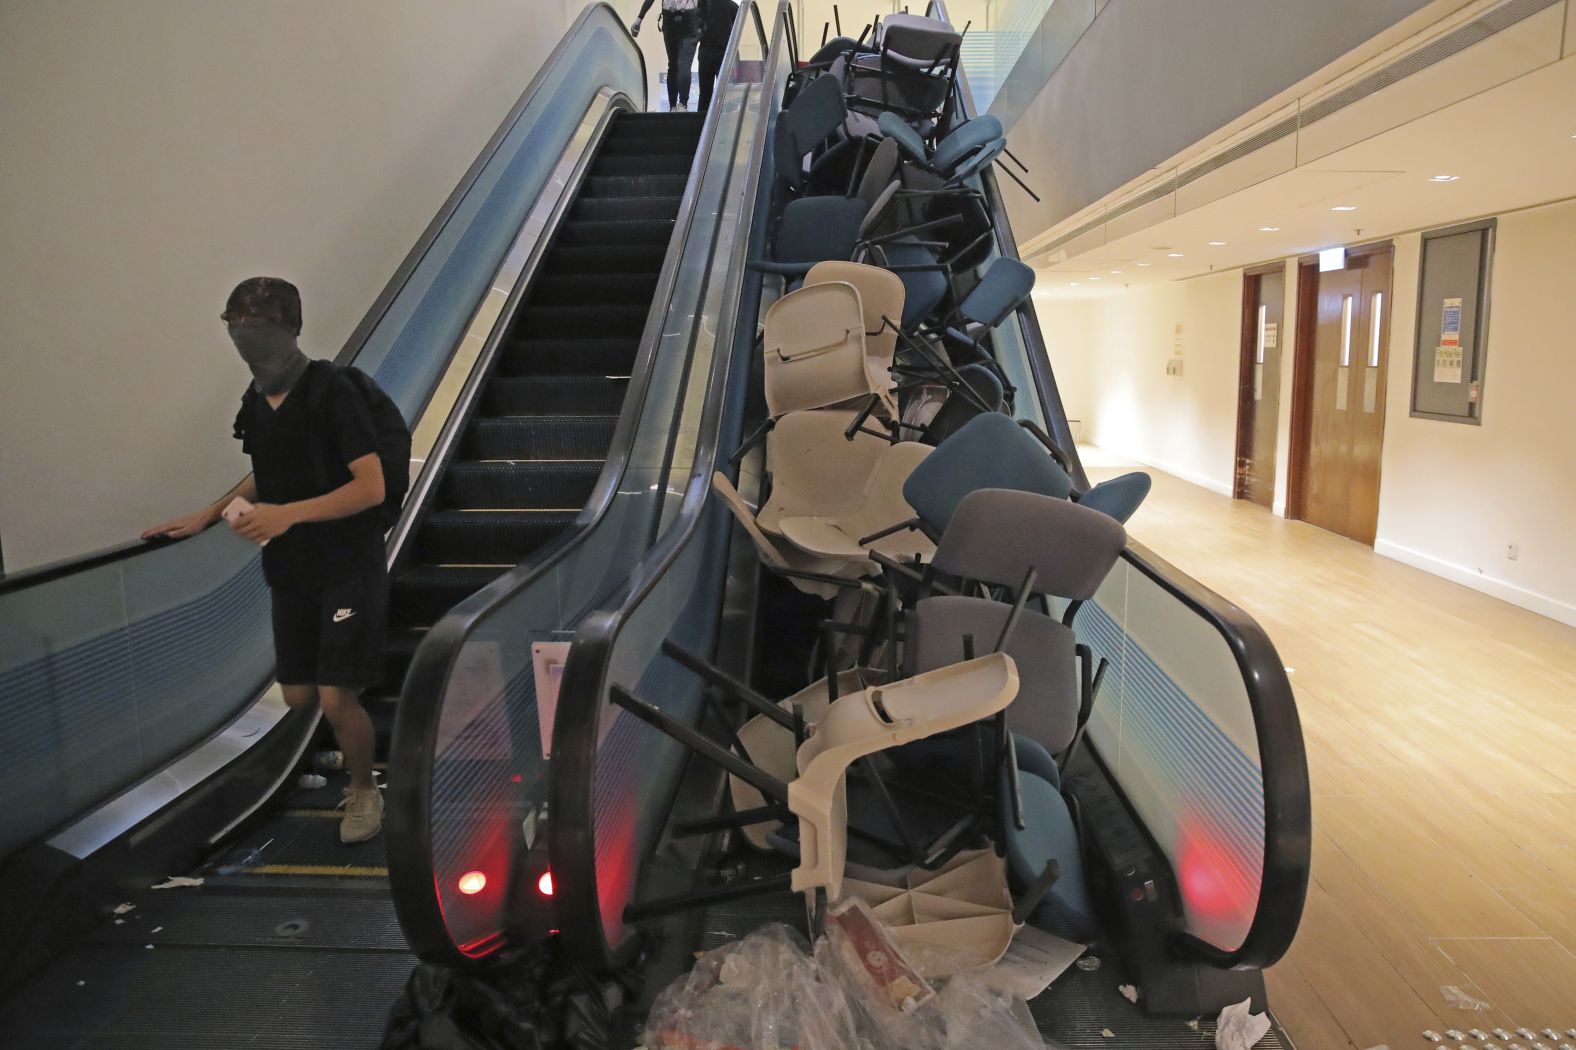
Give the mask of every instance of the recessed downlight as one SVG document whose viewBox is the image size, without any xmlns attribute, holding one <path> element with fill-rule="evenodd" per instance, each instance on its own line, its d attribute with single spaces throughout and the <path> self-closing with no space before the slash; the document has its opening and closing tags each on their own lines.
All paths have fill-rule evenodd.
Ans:
<svg viewBox="0 0 1576 1050">
<path fill-rule="evenodd" d="M 1088 278 L 1089 281 L 1098 281 L 1102 279 L 1101 276 L 1093 275 Z"/>
<path fill-rule="evenodd" d="M 1332 207 L 1331 210 L 1337 212 L 1349 212 L 1357 210 L 1357 207 L 1352 205 L 1338 205 Z"/>
<path fill-rule="evenodd" d="M 1080 282 L 1070 282 L 1070 286 L 1073 287 L 1078 287 L 1080 284 Z"/>
<path fill-rule="evenodd" d="M 1279 232 L 1280 227 L 1274 226 L 1262 226 L 1258 228 L 1259 232 Z"/>
<path fill-rule="evenodd" d="M 1445 183 L 1457 181 L 1460 177 L 1455 175 L 1435 175 L 1430 177 L 1429 181 L 1437 183 Z"/>
<path fill-rule="evenodd" d="M 1175 258 L 1179 258 L 1184 256 L 1184 252 L 1176 251 L 1174 252 L 1169 252 L 1167 257 Z"/>
<path fill-rule="evenodd" d="M 1151 266 L 1151 263 L 1145 262 L 1140 262 L 1136 264 L 1140 267 L 1147 267 Z"/>
<path fill-rule="evenodd" d="M 1115 275 L 1119 275 L 1123 273 L 1123 270 L 1114 269 L 1109 271 L 1110 274 Z"/>
<path fill-rule="evenodd" d="M 1214 247 L 1225 246 L 1226 242 L 1217 240 L 1208 242 L 1208 245 Z"/>
</svg>

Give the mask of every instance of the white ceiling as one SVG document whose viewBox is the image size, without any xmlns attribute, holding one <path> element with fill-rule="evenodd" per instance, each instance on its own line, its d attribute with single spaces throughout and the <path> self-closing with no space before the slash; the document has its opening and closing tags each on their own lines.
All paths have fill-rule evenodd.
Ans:
<svg viewBox="0 0 1576 1050">
<path fill-rule="evenodd" d="M 1226 196 L 1040 269 L 1039 294 L 1057 297 L 1118 295 L 1124 286 L 1174 280 L 1448 224 L 1576 196 L 1576 59 L 1574 55 Z M 1459 176 L 1448 184 L 1429 181 L 1434 175 Z M 1333 212 L 1336 205 L 1355 206 L 1355 211 Z"/>
</svg>

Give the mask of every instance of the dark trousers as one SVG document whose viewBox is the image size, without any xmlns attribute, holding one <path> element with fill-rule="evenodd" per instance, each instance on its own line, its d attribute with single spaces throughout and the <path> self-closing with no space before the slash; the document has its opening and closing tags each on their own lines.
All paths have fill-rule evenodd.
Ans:
<svg viewBox="0 0 1576 1050">
<path fill-rule="evenodd" d="M 667 29 L 668 23 L 680 23 L 679 19 L 664 19 L 663 33 L 668 57 L 667 91 L 670 110 L 677 107 L 678 102 L 688 103 L 691 84 L 691 69 L 700 37 L 688 25 L 680 25 L 681 31 L 690 29 L 690 35 L 680 35 Z"/>
<path fill-rule="evenodd" d="M 700 49 L 699 54 L 699 111 L 704 112 L 708 110 L 715 82 L 725 58 L 725 50 Z"/>
</svg>

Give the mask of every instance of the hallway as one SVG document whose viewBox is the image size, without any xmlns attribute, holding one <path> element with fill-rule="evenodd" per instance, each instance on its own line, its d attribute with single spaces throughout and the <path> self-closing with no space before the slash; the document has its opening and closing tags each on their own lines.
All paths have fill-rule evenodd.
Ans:
<svg viewBox="0 0 1576 1050">
<path fill-rule="evenodd" d="M 1130 524 L 1131 536 L 1242 607 L 1265 626 L 1291 673 L 1308 748 L 1314 820 L 1312 881 L 1298 939 L 1288 956 L 1267 975 L 1272 1006 L 1300 1050 L 1421 1046 L 1424 1029 L 1556 1029 L 1562 1042 L 1576 1043 L 1576 970 L 1576 629 L 1374 554 L 1370 548 L 1152 470 L 1155 491 Z M 1092 446 L 1082 451 L 1093 482 L 1134 468 Z M 1451 989 L 1486 1006 L 1472 1011 L 1446 1002 Z"/>
</svg>

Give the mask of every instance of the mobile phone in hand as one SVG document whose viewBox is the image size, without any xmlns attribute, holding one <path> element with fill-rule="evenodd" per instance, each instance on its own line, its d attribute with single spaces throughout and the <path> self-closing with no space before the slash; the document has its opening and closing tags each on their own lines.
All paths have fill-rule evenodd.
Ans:
<svg viewBox="0 0 1576 1050">
<path fill-rule="evenodd" d="M 221 517 L 228 523 L 233 526 L 238 518 L 255 509 L 254 505 L 242 497 L 236 497 L 222 510 Z M 265 540 L 259 546 L 264 546 L 269 541 Z"/>
</svg>

